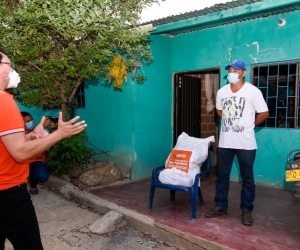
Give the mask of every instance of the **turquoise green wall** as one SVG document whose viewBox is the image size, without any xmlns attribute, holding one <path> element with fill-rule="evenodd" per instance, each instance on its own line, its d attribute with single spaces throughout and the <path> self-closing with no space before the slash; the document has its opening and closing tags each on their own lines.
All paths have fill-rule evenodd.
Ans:
<svg viewBox="0 0 300 250">
<path fill-rule="evenodd" d="M 78 109 L 77 114 L 81 116 L 81 119 L 84 119 L 88 125 L 87 130 L 89 137 L 89 142 L 97 148 L 96 151 L 99 152 L 99 150 L 107 151 L 109 156 L 102 154 L 97 155 L 97 158 L 103 160 L 110 160 L 112 157 L 112 161 L 118 164 L 122 163 L 122 167 L 130 168 L 132 159 L 132 134 L 128 132 L 132 130 L 133 124 L 132 117 L 133 111 L 132 94 L 133 96 L 132 85 L 130 82 L 124 84 L 123 90 L 114 89 L 112 86 L 107 87 L 97 79 L 89 81 L 86 81 L 85 87 L 86 99 L 86 109 Z"/>
<path fill-rule="evenodd" d="M 172 73 L 186 71 L 202 70 L 212 68 L 220 68 L 221 86 L 227 85 L 225 66 L 235 59 L 243 59 L 248 65 L 248 74 L 245 79 L 249 82 L 251 71 L 251 64 L 257 63 L 291 60 L 300 58 L 299 41 L 300 37 L 299 28 L 299 23 L 300 11 L 294 12 L 246 21 L 195 32 L 184 34 L 171 38 L 171 67 L 170 69 Z M 267 185 L 279 187 L 290 187 L 291 185 L 285 182 L 285 171 L 287 159 L 287 155 L 289 151 L 300 146 L 299 141 L 300 137 L 298 129 L 271 129 L 265 128 L 256 131 L 256 136 L 258 144 L 258 149 L 255 164 L 255 178 L 257 183 Z M 234 163 L 231 178 L 235 180 L 239 179 L 238 165 Z M 277 24 L 279 18 L 285 18 L 287 22 L 286 26 L 280 28 Z M 161 44 L 154 44 L 153 48 L 154 50 Z"/>
<path fill-rule="evenodd" d="M 105 155 L 98 155 L 99 159 L 112 161 L 124 169 L 131 169 L 132 173 L 132 179 L 139 179 L 150 175 L 153 168 L 164 163 L 172 146 L 171 138 L 172 134 L 171 124 L 172 94 L 172 76 L 170 70 L 170 48 L 169 43 L 170 39 L 166 37 L 153 37 L 152 44 L 161 44 L 153 52 L 154 62 L 151 67 L 143 66 L 144 73 L 149 78 L 142 84 L 138 84 L 129 78 L 128 82 L 124 84 L 123 90 L 117 90 L 112 87 L 107 87 L 97 84 L 97 79 L 86 82 L 86 109 L 81 109 L 76 112 L 88 123 L 87 129 L 89 137 L 89 141 L 99 149 L 104 151 L 108 151 L 109 157 Z"/>
<path fill-rule="evenodd" d="M 134 139 L 134 147 L 135 161 L 134 166 L 133 179 L 139 179 L 151 175 L 152 168 L 163 165 L 172 147 L 172 75 L 170 69 L 170 60 L 171 56 L 170 51 L 170 39 L 164 36 L 159 37 L 151 37 L 152 43 L 155 49 L 153 51 L 154 62 L 151 66 L 144 69 L 148 79 L 143 85 L 137 86 L 135 83 L 134 94 L 134 112 L 133 117 L 134 125 L 133 129 Z"/>
</svg>

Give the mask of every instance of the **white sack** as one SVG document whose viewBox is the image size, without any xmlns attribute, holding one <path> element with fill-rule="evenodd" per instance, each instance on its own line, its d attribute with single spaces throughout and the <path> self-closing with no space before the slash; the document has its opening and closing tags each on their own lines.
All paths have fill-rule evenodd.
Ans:
<svg viewBox="0 0 300 250">
<path fill-rule="evenodd" d="M 178 138 L 177 142 L 173 150 L 181 150 L 188 151 L 192 152 L 189 161 L 188 169 L 187 174 L 191 177 L 193 182 L 194 182 L 195 176 L 196 174 L 200 173 L 200 169 L 202 164 L 206 159 L 208 155 L 208 149 L 210 142 L 214 142 L 215 141 L 214 136 L 211 136 L 207 138 L 198 138 L 192 137 L 183 132 Z M 171 152 L 167 160 L 166 159 L 165 167 L 170 169 L 170 167 L 180 169 L 180 167 L 176 166 L 168 166 L 169 159 L 172 152 Z M 178 179 L 179 178 L 175 178 L 173 183 L 169 183 L 167 184 L 180 185 Z M 163 174 L 172 174 L 174 173 L 169 171 Z M 159 180 L 163 183 L 165 183 L 163 178 L 163 181 Z M 200 185 L 200 179 L 199 181 L 199 187 Z M 161 173 L 165 171 L 166 170 L 162 171 L 161 172 Z"/>
<path fill-rule="evenodd" d="M 163 183 L 168 184 L 177 185 L 189 187 L 193 185 L 194 180 L 193 179 L 190 175 L 175 168 L 170 168 L 172 169 L 165 169 L 159 173 L 159 180 Z"/>
</svg>

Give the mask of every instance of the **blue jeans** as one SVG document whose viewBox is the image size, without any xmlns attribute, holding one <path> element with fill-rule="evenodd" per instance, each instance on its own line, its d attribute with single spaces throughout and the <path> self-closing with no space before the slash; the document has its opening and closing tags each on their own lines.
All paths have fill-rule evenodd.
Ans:
<svg viewBox="0 0 300 250">
<path fill-rule="evenodd" d="M 33 162 L 29 164 L 30 170 L 29 172 L 30 182 L 31 187 L 36 187 L 38 183 L 42 183 L 46 181 L 49 177 L 49 171 L 45 163 L 43 162 Z"/>
<path fill-rule="evenodd" d="M 218 148 L 218 163 L 217 170 L 216 191 L 215 202 L 217 207 L 223 210 L 227 211 L 228 207 L 228 195 L 230 179 L 230 174 L 234 158 L 236 155 L 239 163 L 240 172 L 242 179 L 242 183 L 241 198 L 240 207 L 242 211 L 252 212 L 253 208 L 253 204 L 255 197 L 255 186 L 254 179 L 253 166 L 255 158 L 256 150 L 231 149 L 227 148 Z"/>
</svg>

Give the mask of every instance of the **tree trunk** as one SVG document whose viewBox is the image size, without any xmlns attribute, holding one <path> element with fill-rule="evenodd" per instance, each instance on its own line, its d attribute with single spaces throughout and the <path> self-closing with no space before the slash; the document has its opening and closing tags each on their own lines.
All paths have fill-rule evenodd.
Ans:
<svg viewBox="0 0 300 250">
<path fill-rule="evenodd" d="M 66 122 L 67 121 L 68 109 L 67 104 L 63 103 L 62 106 L 62 120 Z"/>
<path fill-rule="evenodd" d="M 75 109 L 74 105 L 71 104 L 71 107 L 69 109 L 69 119 L 71 119 L 75 117 Z"/>
</svg>

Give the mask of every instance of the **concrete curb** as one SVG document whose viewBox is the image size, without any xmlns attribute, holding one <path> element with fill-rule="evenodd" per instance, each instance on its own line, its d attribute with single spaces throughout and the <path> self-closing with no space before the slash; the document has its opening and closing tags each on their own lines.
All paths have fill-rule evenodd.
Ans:
<svg viewBox="0 0 300 250">
<path fill-rule="evenodd" d="M 229 248 L 223 246 L 213 242 L 188 234 L 158 223 L 156 223 L 154 219 L 148 216 L 143 215 L 100 198 L 85 191 L 80 191 L 76 186 L 54 176 L 50 176 L 47 182 L 44 183 L 44 186 L 63 195 L 65 198 L 73 200 L 78 203 L 92 208 L 96 211 L 102 213 L 106 213 L 113 210 L 123 214 L 128 224 L 137 229 L 147 234 L 150 234 L 163 240 L 174 246 L 190 250 L 201 250 L 205 249 L 212 250 L 228 250 Z"/>
</svg>

